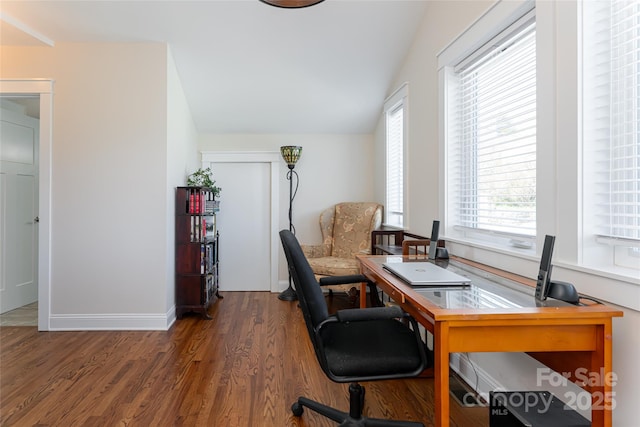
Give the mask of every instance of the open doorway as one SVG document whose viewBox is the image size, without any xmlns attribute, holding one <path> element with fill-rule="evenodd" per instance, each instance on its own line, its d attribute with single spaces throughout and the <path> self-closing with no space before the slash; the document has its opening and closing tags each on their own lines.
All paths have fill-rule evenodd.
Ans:
<svg viewBox="0 0 640 427">
<path fill-rule="evenodd" d="M 32 106 L 24 108 L 37 108 L 39 119 L 37 126 L 38 130 L 37 141 L 31 151 L 37 165 L 32 178 L 22 172 L 16 172 L 18 182 L 12 190 L 21 196 L 20 200 L 25 205 L 18 208 L 28 211 L 25 222 L 31 222 L 32 246 L 25 244 L 20 249 L 5 244 L 6 230 L 2 238 L 2 249 L 3 256 L 11 251 L 17 251 L 21 254 L 31 252 L 35 258 L 32 274 L 35 280 L 38 322 L 38 330 L 48 331 L 50 327 L 50 296 L 51 256 L 50 252 L 51 236 L 51 167 L 53 88 L 53 81 L 46 79 L 0 79 L 0 99 L 8 99 L 20 106 L 22 102 Z M 12 150 L 19 150 L 19 152 L 7 153 L 3 148 L 2 158 L 8 159 L 13 163 L 30 163 L 26 160 L 29 151 L 10 146 Z M 20 283 L 30 275 L 20 268 L 29 268 L 23 266 L 13 272 L 17 279 L 3 280 L 2 286 L 9 282 Z M 22 134 L 29 132 L 19 126 L 9 125 L 6 129 L 8 134 Z M 3 200 L 3 218 L 9 210 L 9 203 Z M 23 239 L 30 233 L 24 232 L 18 239 Z M 2 268 L 2 274 L 6 276 L 8 269 Z M 10 256 L 2 262 L 12 262 Z M 32 190 L 33 195 L 24 196 Z M 23 231 L 27 230 L 29 224 L 26 224 Z M 33 200 L 33 207 L 28 201 Z M 9 180 L 3 180 L 6 185 Z M 15 101 L 21 99 L 20 103 Z"/>
<path fill-rule="evenodd" d="M 26 95 L 22 96 L 0 96 L 0 213 L 0 311 L 0 326 L 37 326 L 38 274 L 38 209 L 39 137 L 40 99 L 39 95 Z"/>
</svg>

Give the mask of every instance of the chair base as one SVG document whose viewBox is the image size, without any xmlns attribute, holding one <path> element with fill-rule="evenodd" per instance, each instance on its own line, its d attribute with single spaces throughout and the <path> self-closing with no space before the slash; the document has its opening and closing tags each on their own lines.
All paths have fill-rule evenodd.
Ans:
<svg viewBox="0 0 640 427">
<path fill-rule="evenodd" d="M 424 427 L 424 424 L 417 422 L 379 419 L 362 417 L 362 411 L 364 404 L 364 399 L 365 389 L 359 383 L 353 383 L 349 385 L 350 405 L 350 413 L 344 412 L 304 397 L 299 397 L 297 401 L 292 405 L 292 411 L 294 415 L 298 417 L 302 415 L 305 407 L 338 423 L 342 427 Z"/>
<path fill-rule="evenodd" d="M 294 301 L 298 300 L 297 294 L 295 290 L 295 289 L 292 288 L 291 283 L 288 288 L 284 291 L 279 294 L 278 297 L 280 300 L 287 301 Z"/>
</svg>

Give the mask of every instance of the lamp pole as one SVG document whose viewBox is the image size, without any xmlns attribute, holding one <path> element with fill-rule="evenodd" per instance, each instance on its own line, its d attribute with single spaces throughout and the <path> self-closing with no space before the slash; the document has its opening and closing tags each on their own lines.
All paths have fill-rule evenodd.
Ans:
<svg viewBox="0 0 640 427">
<path fill-rule="evenodd" d="M 288 217 L 289 221 L 289 231 L 290 231 L 295 234 L 294 231 L 293 223 L 292 218 L 293 188 L 293 181 L 294 165 L 290 165 L 289 170 L 287 174 L 287 178 L 289 181 L 290 192 L 289 203 Z M 296 172 L 296 179 L 298 178 Z"/>
<path fill-rule="evenodd" d="M 282 156 L 287 163 L 289 169 L 287 173 L 287 180 L 289 180 L 289 209 L 288 213 L 289 223 L 289 229 L 295 236 L 295 227 L 293 226 L 292 213 L 293 201 L 297 192 L 299 180 L 298 174 L 294 171 L 295 165 L 301 155 L 302 147 L 300 146 L 280 146 Z M 279 294 L 278 299 L 286 301 L 294 301 L 298 299 L 296 291 L 292 286 L 292 278 L 289 272 L 289 284 L 286 290 Z M 296 190 L 293 189 L 293 180 L 294 174 L 296 179 Z"/>
</svg>

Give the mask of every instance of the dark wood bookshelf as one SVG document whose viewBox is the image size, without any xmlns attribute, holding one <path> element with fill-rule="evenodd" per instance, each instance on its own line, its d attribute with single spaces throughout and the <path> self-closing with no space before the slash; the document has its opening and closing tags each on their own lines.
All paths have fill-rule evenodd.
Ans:
<svg viewBox="0 0 640 427">
<path fill-rule="evenodd" d="M 216 224 L 216 213 L 218 209 L 212 190 L 205 187 L 177 187 L 176 192 L 176 213 L 175 217 L 176 243 L 175 281 L 176 313 L 177 318 L 181 319 L 186 312 L 199 313 L 202 317 L 209 319 L 208 308 L 215 299 L 222 298 L 219 294 L 219 234 Z"/>
</svg>

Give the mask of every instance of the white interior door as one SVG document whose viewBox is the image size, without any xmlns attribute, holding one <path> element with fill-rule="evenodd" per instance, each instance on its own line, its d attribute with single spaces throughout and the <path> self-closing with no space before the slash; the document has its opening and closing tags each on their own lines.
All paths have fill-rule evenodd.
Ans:
<svg viewBox="0 0 640 427">
<path fill-rule="evenodd" d="M 14 111 L 2 109 L 0 126 L 0 313 L 6 312 L 38 300 L 38 291 L 37 236 L 38 188 L 38 157 L 39 125 L 38 120 Z"/>
<path fill-rule="evenodd" d="M 222 188 L 220 211 L 217 215 L 217 226 L 220 233 L 220 291 L 270 291 L 271 261 L 271 169 L 269 163 L 259 162 L 212 162 L 211 167 L 216 184 Z"/>
</svg>

